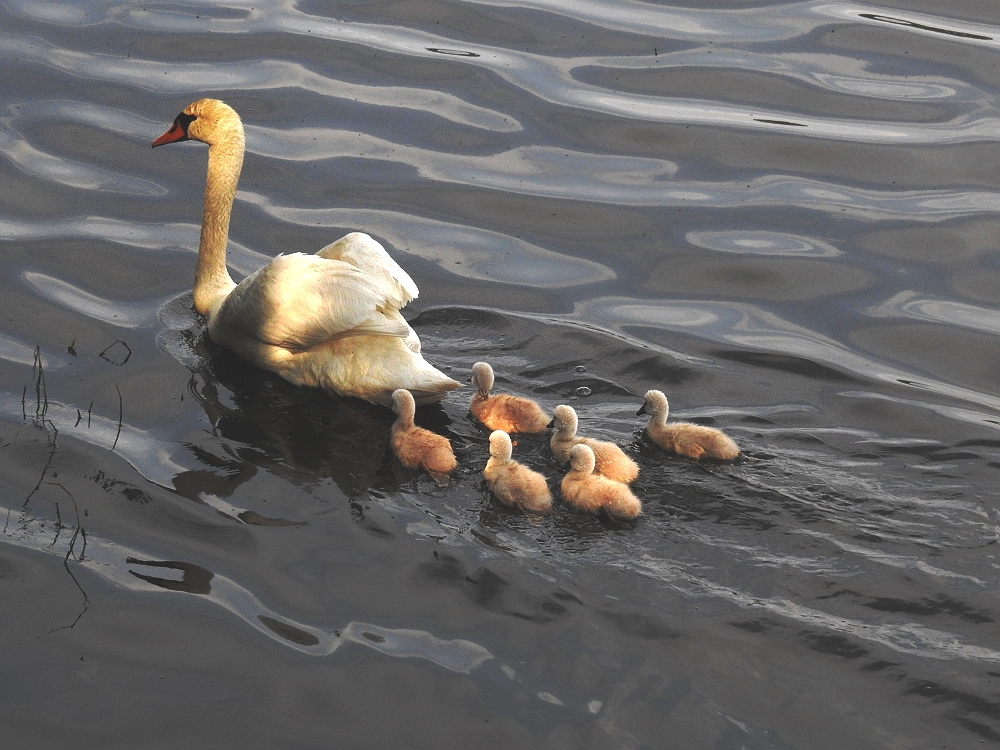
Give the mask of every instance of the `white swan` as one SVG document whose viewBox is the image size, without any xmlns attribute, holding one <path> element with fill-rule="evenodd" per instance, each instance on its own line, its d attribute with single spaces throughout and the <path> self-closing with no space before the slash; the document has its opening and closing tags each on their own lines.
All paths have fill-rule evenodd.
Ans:
<svg viewBox="0 0 1000 750">
<path fill-rule="evenodd" d="M 389 406 L 393 390 L 407 388 L 419 404 L 436 401 L 462 385 L 427 363 L 420 354 L 419 340 L 398 309 L 417 296 L 418 290 L 409 276 L 374 239 L 363 233 L 352 233 L 311 255 L 296 253 L 278 256 L 236 285 L 225 266 L 230 216 L 243 161 L 244 135 L 241 120 L 233 109 L 219 100 L 203 99 L 190 104 L 175 120 L 170 129 L 152 142 L 153 147 L 191 139 L 209 144 L 203 221 L 193 293 L 196 311 L 207 316 L 209 333 L 213 340 L 255 365 L 274 372 L 296 385 L 311 386 Z"/>
</svg>

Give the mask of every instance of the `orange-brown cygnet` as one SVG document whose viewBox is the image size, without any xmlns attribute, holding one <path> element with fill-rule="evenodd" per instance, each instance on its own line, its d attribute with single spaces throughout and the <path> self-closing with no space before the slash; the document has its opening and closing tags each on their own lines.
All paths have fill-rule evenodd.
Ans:
<svg viewBox="0 0 1000 750">
<path fill-rule="evenodd" d="M 631 483 L 638 477 L 639 466 L 614 443 L 577 436 L 578 418 L 574 409 L 567 405 L 558 405 L 554 411 L 554 417 L 550 425 L 556 429 L 550 440 L 550 446 L 554 455 L 561 464 L 569 462 L 572 447 L 577 444 L 586 444 L 591 448 L 596 458 L 597 472 L 608 478 L 618 482 Z"/>
<path fill-rule="evenodd" d="M 404 389 L 397 389 L 392 393 L 393 409 L 399 415 L 392 428 L 391 435 L 391 448 L 401 463 L 408 468 L 414 469 L 420 467 L 425 470 L 439 483 L 447 481 L 447 475 L 457 467 L 457 460 L 448 439 L 414 424 L 415 402 L 411 393 Z"/>
<path fill-rule="evenodd" d="M 646 426 L 646 433 L 654 443 L 667 450 L 697 459 L 706 457 L 727 460 L 735 459 L 741 453 L 735 442 L 721 431 L 717 429 L 687 422 L 675 422 L 670 424 L 666 422 L 669 410 L 668 400 L 660 390 L 650 390 L 646 393 L 643 406 L 638 410 L 637 415 L 646 414 L 653 415 Z"/>
<path fill-rule="evenodd" d="M 474 363 L 472 380 L 477 389 L 470 402 L 470 411 L 475 418 L 491 430 L 501 430 L 508 433 L 544 433 L 550 420 L 537 403 L 529 399 L 503 394 L 489 395 L 495 379 L 492 366 L 484 362 Z"/>
<path fill-rule="evenodd" d="M 612 480 L 595 472 L 595 454 L 589 445 L 581 443 L 573 446 L 570 452 L 571 470 L 566 474 L 561 483 L 561 490 L 564 500 L 575 509 L 590 513 L 598 513 L 603 510 L 615 518 L 632 520 L 641 514 L 641 503 L 626 484 Z"/>
<path fill-rule="evenodd" d="M 517 462 L 512 459 L 512 444 L 509 435 L 505 431 L 497 430 L 490 435 L 490 458 L 484 470 L 484 476 L 492 493 L 503 503 L 536 513 L 547 513 L 551 511 L 552 503 L 552 496 L 543 475 Z"/>
</svg>

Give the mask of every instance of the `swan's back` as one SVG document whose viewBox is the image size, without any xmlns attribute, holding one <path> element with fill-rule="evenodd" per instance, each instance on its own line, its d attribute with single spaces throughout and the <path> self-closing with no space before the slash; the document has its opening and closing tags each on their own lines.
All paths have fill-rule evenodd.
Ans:
<svg viewBox="0 0 1000 750">
<path fill-rule="evenodd" d="M 462 385 L 432 366 L 421 356 L 416 335 L 384 294 L 379 281 L 345 261 L 297 253 L 279 256 L 240 283 L 228 296 L 216 314 L 209 317 L 209 331 L 213 339 L 256 365 L 275 372 L 296 385 L 318 387 L 337 394 L 352 396 L 389 406 L 392 392 L 399 387 L 410 391 L 419 405 L 437 401 Z"/>
<path fill-rule="evenodd" d="M 319 250 L 317 255 L 323 258 L 342 261 L 363 271 L 380 290 L 389 305 L 397 310 L 418 297 L 418 290 L 411 278 L 388 253 L 381 244 L 365 233 L 353 232 Z"/>
</svg>

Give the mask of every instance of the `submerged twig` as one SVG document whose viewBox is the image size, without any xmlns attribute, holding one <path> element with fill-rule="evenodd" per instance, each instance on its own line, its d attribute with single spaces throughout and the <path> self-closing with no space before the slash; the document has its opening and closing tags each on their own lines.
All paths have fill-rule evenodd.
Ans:
<svg viewBox="0 0 1000 750">
<path fill-rule="evenodd" d="M 58 430 L 53 422 L 46 417 L 48 407 L 47 392 L 43 365 L 40 352 L 40 347 L 36 346 L 34 352 L 33 374 L 35 379 L 36 406 L 32 424 L 50 434 L 49 440 L 50 448 L 46 462 L 42 469 L 37 483 L 24 500 L 22 508 L 26 509 L 31 499 L 41 486 L 52 463 L 57 450 Z M 5 532 L 7 527 L 5 523 Z"/>
<path fill-rule="evenodd" d="M 50 546 L 54 546 L 58 540 L 62 530 L 63 526 L 61 519 L 61 514 L 59 504 L 55 502 L 55 506 L 57 515 L 57 524 L 56 533 Z"/>
<path fill-rule="evenodd" d="M 40 352 L 40 347 L 36 345 L 34 352 L 33 375 L 35 379 L 36 404 L 35 417 L 36 421 L 44 420 L 47 412 L 48 405 L 44 371 L 42 360 Z"/>
<path fill-rule="evenodd" d="M 111 450 L 114 451 L 121 433 L 122 426 L 123 408 L 122 398 L 119 386 L 116 383 L 116 389 L 118 393 L 119 405 L 119 417 L 116 436 Z"/>
<path fill-rule="evenodd" d="M 89 608 L 90 604 L 88 596 L 69 566 L 69 561 L 72 556 L 78 563 L 84 559 L 86 547 L 86 533 L 81 524 L 78 504 L 75 498 L 63 484 L 55 484 L 68 495 L 73 502 L 77 525 L 69 544 L 63 564 L 65 569 L 84 598 L 83 607 L 72 623 L 54 629 L 49 633 L 64 629 L 72 629 L 80 620 Z M 76 541 L 79 537 L 83 539 L 83 545 L 79 554 L 74 554 Z"/>
<path fill-rule="evenodd" d="M 132 354 L 131 348 L 123 340 L 117 340 L 104 349 L 98 356 L 117 366 L 122 366 L 128 362 Z M 117 361 L 113 352 L 111 356 L 107 355 L 117 344 L 121 344 L 127 352 L 121 361 Z"/>
</svg>

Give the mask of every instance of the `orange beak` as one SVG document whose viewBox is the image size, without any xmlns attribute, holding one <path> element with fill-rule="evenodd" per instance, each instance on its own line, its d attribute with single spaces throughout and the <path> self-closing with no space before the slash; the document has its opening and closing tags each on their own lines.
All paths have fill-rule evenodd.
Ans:
<svg viewBox="0 0 1000 750">
<path fill-rule="evenodd" d="M 180 122 L 178 118 L 164 134 L 152 141 L 152 147 L 157 147 L 162 145 L 181 141 L 189 139 L 186 129 Z"/>
</svg>

